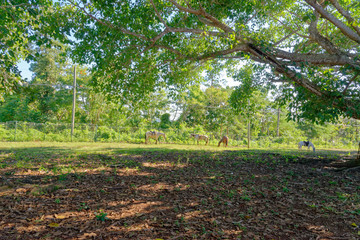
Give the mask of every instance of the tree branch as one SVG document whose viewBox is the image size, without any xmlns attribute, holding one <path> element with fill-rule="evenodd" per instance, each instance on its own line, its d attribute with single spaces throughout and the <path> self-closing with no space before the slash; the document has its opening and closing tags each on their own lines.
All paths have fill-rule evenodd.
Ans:
<svg viewBox="0 0 360 240">
<path fill-rule="evenodd" d="M 342 91 L 342 95 L 345 95 L 347 91 L 348 88 L 353 81 L 358 77 L 360 73 L 358 71 L 351 79 L 346 86 L 343 92 Z"/>
<path fill-rule="evenodd" d="M 124 33 L 138 38 L 147 41 L 149 41 L 149 39 L 143 35 L 135 33 L 126 29 L 119 27 L 113 25 L 112 23 L 103 21 L 99 19 L 93 15 L 88 12 L 85 8 L 80 6 L 72 0 L 69 0 L 69 1 L 72 5 L 77 7 L 82 10 L 85 14 L 97 22 L 104 26 L 106 26 L 110 28 L 119 30 Z"/>
<path fill-rule="evenodd" d="M 360 43 L 360 35 L 355 32 L 334 16 L 328 12 L 320 5 L 315 1 L 317 0 L 305 0 L 306 4 L 307 3 L 312 7 L 323 17 L 332 23 L 346 36 L 354 41 L 358 43 Z"/>
<path fill-rule="evenodd" d="M 234 32 L 234 30 L 214 17 L 206 12 L 205 11 L 201 6 L 201 9 L 200 10 L 196 10 L 192 8 L 188 7 L 185 7 L 179 4 L 177 1 L 173 0 L 167 0 L 170 2 L 180 10 L 190 13 L 191 13 L 197 16 L 201 16 L 205 18 L 207 23 L 212 26 L 216 27 L 222 30 L 227 33 Z"/>
<path fill-rule="evenodd" d="M 156 14 L 161 22 L 164 24 L 165 28 L 167 28 L 168 27 L 166 23 L 163 18 L 162 18 L 160 13 L 158 11 L 153 1 L 154 0 L 150 0 L 151 3 L 154 9 Z"/>
<path fill-rule="evenodd" d="M 319 13 L 315 10 L 314 11 L 315 19 L 312 20 L 309 26 L 309 29 L 310 37 L 315 41 L 328 52 L 331 53 L 336 54 L 340 54 L 340 52 L 338 48 L 334 46 L 334 44 L 325 37 L 320 34 L 317 28 L 317 25 L 319 17 Z"/>
<path fill-rule="evenodd" d="M 345 9 L 341 7 L 337 0 L 329 0 L 333 6 L 337 9 L 338 12 L 346 18 L 348 22 L 359 35 L 360 35 L 360 28 L 353 23 L 356 22 L 349 12 L 345 10 Z"/>
</svg>

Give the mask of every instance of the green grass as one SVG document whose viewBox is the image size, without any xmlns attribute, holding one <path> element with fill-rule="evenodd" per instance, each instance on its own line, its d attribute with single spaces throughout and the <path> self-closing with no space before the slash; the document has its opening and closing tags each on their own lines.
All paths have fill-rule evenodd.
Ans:
<svg viewBox="0 0 360 240">
<path fill-rule="evenodd" d="M 301 161 L 312 161 L 315 159 L 328 161 L 339 159 L 341 155 L 356 154 L 356 151 L 351 152 L 347 150 L 318 150 L 315 154 L 311 151 L 285 148 L 283 149 L 250 149 L 238 147 L 230 147 L 226 148 L 222 147 L 201 145 L 155 144 L 102 143 L 74 142 L 76 143 L 44 142 L 0 142 L 0 173 L 7 175 L 14 174 L 22 169 L 31 169 L 38 170 L 58 176 L 58 181 L 66 181 L 69 173 L 74 173 L 77 178 L 81 178 L 79 170 L 86 168 L 92 169 L 112 166 L 113 167 L 138 168 L 143 164 L 135 159 L 134 156 L 141 156 L 149 152 L 154 158 L 149 162 L 166 161 L 166 154 L 175 154 L 173 164 L 177 165 L 182 164 L 197 163 L 204 164 L 209 160 L 213 161 L 219 168 L 226 163 L 221 158 L 226 155 L 234 158 L 240 158 L 245 162 L 254 162 L 258 164 L 274 164 L 284 160 L 285 163 Z M 280 160 L 277 156 L 282 156 Z M 266 155 L 260 158 L 260 155 Z"/>
<path fill-rule="evenodd" d="M 163 151 L 168 152 L 172 150 L 197 151 L 244 151 L 267 152 L 280 153 L 284 154 L 288 153 L 289 157 L 300 154 L 313 155 L 340 154 L 355 154 L 356 149 L 350 150 L 346 149 L 318 149 L 316 153 L 306 150 L 299 151 L 296 147 L 292 148 L 280 148 L 276 149 L 256 148 L 233 147 L 231 146 L 227 148 L 214 146 L 196 145 L 163 144 L 140 144 L 118 143 L 107 143 L 73 142 L 62 143 L 64 142 L 0 142 L 0 151 L 5 152 L 13 152 L 26 154 L 27 153 L 57 154 L 66 153 L 77 153 L 75 154 L 87 153 L 108 154 L 120 152 L 126 152 L 133 153 L 147 151 Z"/>
</svg>

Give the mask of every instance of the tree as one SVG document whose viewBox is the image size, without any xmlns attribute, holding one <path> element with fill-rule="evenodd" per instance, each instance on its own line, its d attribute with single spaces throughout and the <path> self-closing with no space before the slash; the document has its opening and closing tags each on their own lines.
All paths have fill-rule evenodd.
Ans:
<svg viewBox="0 0 360 240">
<path fill-rule="evenodd" d="M 59 11 L 55 13 L 53 7 L 52 0 L 3 0 L 0 5 L 0 92 L 0 99 L 4 93 L 10 93 L 17 89 L 21 84 L 20 73 L 16 64 L 22 59 L 29 61 L 33 60 L 36 55 L 32 48 L 37 45 L 46 46 L 51 46 L 53 37 L 60 37 L 64 42 L 67 39 L 63 38 L 65 31 L 60 33 L 57 24 L 57 15 Z"/>
<path fill-rule="evenodd" d="M 171 123 L 170 119 L 170 115 L 169 113 L 165 113 L 161 115 L 160 120 L 161 120 L 160 124 L 160 128 L 162 129 L 166 129 L 170 127 Z"/>
<path fill-rule="evenodd" d="M 255 67 L 256 83 L 271 85 L 275 82 L 283 82 L 282 92 L 283 100 L 291 100 L 292 115 L 299 118 L 306 117 L 320 122 L 343 115 L 360 119 L 359 77 L 360 65 L 359 53 L 360 33 L 359 27 L 360 9 L 358 1 L 333 0 L 323 1 L 310 0 L 252 1 L 245 0 L 237 1 L 226 0 L 222 1 L 204 0 L 154 0 L 110 2 L 106 0 L 93 1 L 88 5 L 79 0 L 64 0 L 76 8 L 75 20 L 71 22 L 77 39 L 75 55 L 77 60 L 83 63 L 94 63 L 97 76 L 102 76 L 96 84 L 106 90 L 122 97 L 137 99 L 157 86 L 166 85 L 171 88 L 193 81 L 205 69 L 215 63 L 229 69 L 232 64 L 234 72 L 238 68 L 240 60 L 246 60 Z M 127 89 L 131 94 L 120 91 L 114 92 L 113 89 Z"/>
</svg>

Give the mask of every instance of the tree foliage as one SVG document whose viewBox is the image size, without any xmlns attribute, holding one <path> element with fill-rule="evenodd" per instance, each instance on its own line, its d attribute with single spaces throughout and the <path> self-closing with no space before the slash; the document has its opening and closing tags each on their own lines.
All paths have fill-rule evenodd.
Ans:
<svg viewBox="0 0 360 240">
<path fill-rule="evenodd" d="M 281 82 L 279 98 L 280 103 L 291 102 L 292 117 L 296 119 L 307 118 L 321 122 L 343 115 L 360 119 L 359 78 L 360 62 L 359 55 L 360 32 L 359 28 L 360 10 L 359 1 L 329 0 L 325 1 L 307 0 L 256 1 L 252 0 L 231 1 L 195 0 L 164 0 L 120 1 L 97 0 L 84 3 L 79 0 L 62 0 L 63 3 L 71 5 L 75 12 L 70 22 L 76 38 L 74 56 L 80 63 L 93 63 L 97 86 L 123 99 L 138 100 L 148 92 L 158 87 L 166 86 L 170 89 L 177 89 L 193 81 L 198 81 L 199 74 L 215 65 L 218 73 L 225 67 L 230 74 L 237 75 L 241 61 L 247 61 L 254 69 L 253 85 L 263 84 L 274 87 L 274 82 Z"/>
<path fill-rule="evenodd" d="M 0 5 L 0 91 L 0 96 L 6 92 L 12 92 L 21 84 L 20 73 L 16 65 L 20 59 L 33 60 L 35 56 L 35 52 L 32 51 L 35 45 L 51 46 L 51 36 L 63 36 L 63 34 L 56 30 L 56 16 L 52 14 L 53 10 L 51 0 L 3 0 Z"/>
</svg>

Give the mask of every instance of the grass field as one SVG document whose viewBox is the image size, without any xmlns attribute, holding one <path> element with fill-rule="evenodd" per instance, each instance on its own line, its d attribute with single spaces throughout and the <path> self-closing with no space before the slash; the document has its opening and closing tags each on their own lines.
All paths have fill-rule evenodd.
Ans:
<svg viewBox="0 0 360 240">
<path fill-rule="evenodd" d="M 15 143 L 7 142 L 0 145 L 0 239 L 186 239 L 358 239 L 360 235 L 360 170 L 337 171 L 330 166 L 331 162 L 356 152 L 347 150 L 320 150 L 315 153 L 293 149 L 267 149 L 223 148 L 208 146 L 163 144 L 159 145 L 98 143 L 58 143 L 36 142 Z"/>
</svg>

